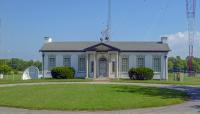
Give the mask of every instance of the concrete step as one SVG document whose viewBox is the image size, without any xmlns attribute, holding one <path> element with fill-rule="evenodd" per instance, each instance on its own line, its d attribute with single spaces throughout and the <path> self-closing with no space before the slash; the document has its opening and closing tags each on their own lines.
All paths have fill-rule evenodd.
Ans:
<svg viewBox="0 0 200 114">
<path fill-rule="evenodd" d="M 97 78 L 92 80 L 96 81 L 94 82 L 110 82 L 110 79 L 108 78 Z"/>
</svg>

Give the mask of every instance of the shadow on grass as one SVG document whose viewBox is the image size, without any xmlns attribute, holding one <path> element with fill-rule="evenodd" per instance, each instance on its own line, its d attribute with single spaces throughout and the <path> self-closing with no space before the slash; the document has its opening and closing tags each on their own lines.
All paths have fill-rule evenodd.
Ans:
<svg viewBox="0 0 200 114">
<path fill-rule="evenodd" d="M 186 100 L 185 99 L 187 98 L 187 94 L 185 92 L 179 91 L 168 89 L 160 88 L 146 87 L 142 87 L 126 86 L 114 86 L 115 90 L 115 91 L 120 92 L 128 92 L 130 93 L 143 95 L 150 96 L 158 96 L 164 99 L 174 98 L 178 98 Z"/>
<path fill-rule="evenodd" d="M 200 100 L 200 87 L 184 86 L 170 86 L 172 87 L 168 87 L 170 88 L 179 90 L 186 91 L 190 97 L 191 100 Z"/>
<path fill-rule="evenodd" d="M 199 111 L 197 112 L 200 112 L 200 105 L 195 105 L 190 107 L 193 108 Z"/>
</svg>

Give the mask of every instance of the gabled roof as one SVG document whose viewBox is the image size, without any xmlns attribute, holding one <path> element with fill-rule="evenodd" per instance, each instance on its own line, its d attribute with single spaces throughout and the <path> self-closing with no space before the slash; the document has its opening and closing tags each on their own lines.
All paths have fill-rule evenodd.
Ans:
<svg viewBox="0 0 200 114">
<path fill-rule="evenodd" d="M 119 51 L 121 50 L 117 48 L 104 43 L 100 43 L 89 47 L 83 50 L 86 51 Z"/>
<path fill-rule="evenodd" d="M 100 42 L 87 42 L 81 41 L 83 42 L 57 42 L 45 43 L 40 50 L 42 52 L 76 52 L 87 51 L 87 49 L 91 49 L 95 47 L 95 46 L 102 45 L 115 49 L 122 51 L 129 52 L 166 52 L 170 51 L 168 44 L 166 44 L 159 42 L 127 42 L 121 41 L 123 42 L 117 42 L 111 41 L 102 43 Z"/>
</svg>

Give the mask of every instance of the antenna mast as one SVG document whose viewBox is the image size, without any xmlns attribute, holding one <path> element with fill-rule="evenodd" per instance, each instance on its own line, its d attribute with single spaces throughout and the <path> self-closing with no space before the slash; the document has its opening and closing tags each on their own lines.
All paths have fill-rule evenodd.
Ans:
<svg viewBox="0 0 200 114">
<path fill-rule="evenodd" d="M 102 31 L 102 36 L 105 41 L 110 41 L 111 37 L 111 0 L 108 0 L 108 15 L 107 24 L 105 30 Z"/>
<path fill-rule="evenodd" d="M 111 38 L 111 0 L 108 0 L 108 20 L 107 24 L 108 34 L 108 40 L 112 39 Z"/>
<path fill-rule="evenodd" d="M 193 59 L 193 47 L 195 35 L 195 14 L 196 4 L 196 0 L 186 0 L 186 12 L 188 23 L 188 40 L 189 50 L 189 54 L 188 63 L 189 69 L 188 69 L 190 77 L 192 75 L 193 67 L 192 61 Z"/>
</svg>

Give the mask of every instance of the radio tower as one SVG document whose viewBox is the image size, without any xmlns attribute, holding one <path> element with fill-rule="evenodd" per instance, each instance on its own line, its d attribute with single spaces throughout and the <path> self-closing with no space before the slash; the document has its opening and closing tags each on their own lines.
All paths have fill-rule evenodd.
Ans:
<svg viewBox="0 0 200 114">
<path fill-rule="evenodd" d="M 196 0 L 186 0 L 186 12 L 188 23 L 188 38 L 189 52 L 188 65 L 189 69 L 188 69 L 190 77 L 192 75 L 193 67 L 192 63 L 193 57 L 193 47 L 195 35 L 195 14 L 196 4 Z"/>
</svg>

